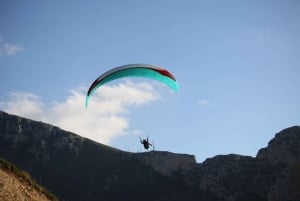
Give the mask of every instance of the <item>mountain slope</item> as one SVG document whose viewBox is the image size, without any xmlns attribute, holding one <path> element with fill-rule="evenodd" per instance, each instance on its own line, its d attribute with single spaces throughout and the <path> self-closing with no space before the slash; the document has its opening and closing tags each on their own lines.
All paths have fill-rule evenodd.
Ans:
<svg viewBox="0 0 300 201">
<path fill-rule="evenodd" d="M 137 159 L 134 154 L 118 150 L 92 141 L 50 125 L 1 112 L 0 115 L 0 155 L 16 164 L 19 167 L 29 172 L 33 177 L 61 199 L 74 201 L 79 200 L 171 200 L 178 197 L 189 200 L 203 196 L 198 189 L 194 188 L 186 189 L 186 186 L 181 182 L 181 178 L 170 178 L 156 171 L 151 167 L 144 164 Z"/>
<path fill-rule="evenodd" d="M 245 201 L 249 200 L 264 201 L 293 201 L 300 200 L 300 162 L 299 158 L 300 152 L 300 127 L 296 126 L 286 129 L 279 133 L 269 142 L 268 147 L 261 149 L 256 157 L 243 156 L 235 154 L 215 156 L 206 160 L 202 163 L 197 164 L 193 155 L 154 151 L 146 153 L 129 153 L 100 144 L 50 125 L 43 123 L 0 112 L 0 156 L 4 157 L 30 173 L 33 177 L 62 200 L 170 200 L 178 200 Z"/>
<path fill-rule="evenodd" d="M 0 158 L 0 201 L 12 201 L 10 200 L 18 201 L 28 200 L 35 201 L 48 201 L 52 200 L 53 201 L 57 200 L 53 195 L 49 193 L 42 187 L 36 184 L 26 172 L 21 171 L 12 164 L 7 161 Z"/>
</svg>

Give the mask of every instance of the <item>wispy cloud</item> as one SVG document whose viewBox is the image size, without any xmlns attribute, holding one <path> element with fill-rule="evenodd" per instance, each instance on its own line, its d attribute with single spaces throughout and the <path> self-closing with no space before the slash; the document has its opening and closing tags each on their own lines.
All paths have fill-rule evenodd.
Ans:
<svg viewBox="0 0 300 201">
<path fill-rule="evenodd" d="M 22 45 L 17 44 L 13 44 L 5 42 L 3 38 L 1 36 L 0 38 L 0 56 L 11 56 L 17 54 L 19 52 L 24 51 L 23 47 L 20 46 Z"/>
<path fill-rule="evenodd" d="M 201 99 L 197 101 L 197 104 L 203 106 L 208 106 L 213 104 L 209 101 L 205 99 Z"/>
<path fill-rule="evenodd" d="M 134 84 L 130 82 L 125 82 L 127 83 L 110 86 L 104 86 L 97 90 L 90 99 L 89 108 L 84 108 L 85 98 L 85 91 L 81 88 L 71 90 L 70 95 L 63 101 L 55 103 L 51 105 L 46 105 L 41 98 L 33 94 L 16 92 L 10 94 L 8 101 L 0 102 L 0 108 L 7 112 L 18 115 L 37 120 L 42 121 L 56 125 L 62 128 L 76 133 L 80 135 L 102 143 L 109 144 L 113 138 L 130 133 L 134 134 L 142 131 L 138 131 L 130 127 L 129 122 L 130 111 L 133 107 L 137 107 L 157 100 L 159 97 L 157 93 L 149 84 L 145 83 Z"/>
</svg>

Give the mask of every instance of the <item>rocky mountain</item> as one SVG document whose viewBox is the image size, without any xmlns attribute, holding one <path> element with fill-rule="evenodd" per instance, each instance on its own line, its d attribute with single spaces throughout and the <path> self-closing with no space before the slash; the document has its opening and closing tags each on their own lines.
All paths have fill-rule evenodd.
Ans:
<svg viewBox="0 0 300 201">
<path fill-rule="evenodd" d="M 259 150 L 256 157 L 243 156 L 235 154 L 215 156 L 206 160 L 202 163 L 196 163 L 195 157 L 191 155 L 157 151 L 142 153 L 129 153 L 100 144 L 66 131 L 62 130 L 55 126 L 0 112 L 0 156 L 14 163 L 20 168 L 30 173 L 33 177 L 61 200 L 73 201 L 80 200 L 156 200 L 160 201 L 171 200 L 241 201 L 253 200 L 258 201 L 300 201 L 300 127 L 296 126 L 288 128 L 278 133 L 269 143 L 267 147 Z"/>
</svg>

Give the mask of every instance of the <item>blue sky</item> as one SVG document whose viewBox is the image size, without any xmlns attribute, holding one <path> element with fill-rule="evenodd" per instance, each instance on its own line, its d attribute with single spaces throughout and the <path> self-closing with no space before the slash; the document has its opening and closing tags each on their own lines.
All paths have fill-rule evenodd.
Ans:
<svg viewBox="0 0 300 201">
<path fill-rule="evenodd" d="M 0 1 L 0 109 L 10 113 L 16 114 L 57 125 L 62 128 L 126 151 L 144 151 L 137 138 L 149 136 L 155 143 L 155 149 L 196 155 L 198 162 L 215 155 L 234 153 L 255 156 L 259 148 L 265 147 L 274 134 L 287 127 L 300 124 L 300 38 L 300 2 L 295 0 L 281 1 L 222 1 L 130 0 L 121 1 Z M 99 89 L 91 101 L 88 109 L 84 108 L 84 97 L 88 87 L 95 78 L 110 68 L 130 63 L 144 63 L 162 66 L 174 74 L 180 85 L 179 93 L 173 93 L 166 87 L 157 82 L 145 79 L 125 79 L 110 83 Z"/>
</svg>

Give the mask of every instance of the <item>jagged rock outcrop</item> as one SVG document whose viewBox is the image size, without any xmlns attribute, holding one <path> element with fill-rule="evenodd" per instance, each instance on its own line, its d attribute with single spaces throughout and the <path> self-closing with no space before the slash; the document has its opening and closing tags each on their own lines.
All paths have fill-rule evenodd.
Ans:
<svg viewBox="0 0 300 201">
<path fill-rule="evenodd" d="M 186 180 L 191 186 L 198 186 L 199 189 L 210 192 L 227 201 L 253 200 L 260 201 L 295 201 L 300 200 L 300 163 L 299 159 L 300 155 L 300 126 L 294 126 L 280 132 L 269 142 L 267 147 L 260 150 L 256 157 L 243 156 L 234 154 L 216 156 L 208 159 L 188 173 Z"/>
<path fill-rule="evenodd" d="M 221 198 L 225 198 L 225 200 L 237 200 L 241 198 L 246 197 L 252 196 L 246 190 L 251 189 L 257 184 L 253 181 L 253 177 L 258 171 L 258 165 L 252 157 L 231 154 L 229 155 L 222 155 L 218 156 L 205 160 L 199 169 L 200 173 L 200 179 L 198 185 L 200 189 L 207 190 L 215 194 Z M 258 197 L 255 198 L 258 199 Z"/>
<path fill-rule="evenodd" d="M 268 165 L 270 169 L 274 169 L 278 170 L 276 175 L 274 175 L 274 182 L 270 186 L 268 193 L 269 200 L 276 201 L 295 200 L 300 200 L 300 126 L 295 126 L 283 130 L 275 135 L 275 137 L 269 142 L 267 147 L 260 150 L 257 155 L 256 158 Z"/>
<path fill-rule="evenodd" d="M 184 174 L 188 172 L 190 170 L 196 165 L 196 161 L 194 156 L 193 155 L 183 154 L 179 154 L 163 151 L 152 151 L 143 153 L 140 154 L 136 154 L 135 157 L 140 161 L 147 165 L 152 167 L 155 170 L 166 176 L 173 176 L 179 174 Z"/>
<path fill-rule="evenodd" d="M 277 165 L 284 164 L 291 166 L 293 165 L 300 160 L 300 128 L 299 126 L 295 126 L 283 130 L 275 135 L 275 137 L 269 142 L 267 147 L 265 148 L 260 149 L 256 157 L 256 158 L 261 159 L 267 161 L 273 165 Z"/>
</svg>

